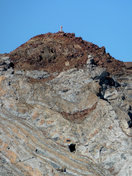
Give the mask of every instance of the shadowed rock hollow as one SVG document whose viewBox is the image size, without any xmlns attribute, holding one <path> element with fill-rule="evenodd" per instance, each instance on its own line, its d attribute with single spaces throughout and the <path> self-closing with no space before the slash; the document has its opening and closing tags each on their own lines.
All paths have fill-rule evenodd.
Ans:
<svg viewBox="0 0 132 176">
<path fill-rule="evenodd" d="M 0 153 L 0 176 L 57 176 L 62 175 L 77 176 L 128 176 L 132 175 L 132 77 L 132 70 L 131 63 L 124 63 L 115 59 L 106 52 L 104 47 L 100 48 L 96 45 L 85 41 L 71 33 L 58 32 L 53 34 L 51 33 L 41 35 L 34 37 L 7 55 L 0 55 Z"/>
</svg>

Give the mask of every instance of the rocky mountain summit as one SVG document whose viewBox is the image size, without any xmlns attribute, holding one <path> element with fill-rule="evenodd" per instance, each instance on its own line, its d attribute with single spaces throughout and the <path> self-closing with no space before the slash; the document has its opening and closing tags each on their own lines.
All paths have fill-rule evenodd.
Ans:
<svg viewBox="0 0 132 176">
<path fill-rule="evenodd" d="M 0 55 L 0 151 L 0 176 L 94 176 L 132 176 L 132 80 L 132 63 L 124 63 L 113 58 L 110 54 L 105 52 L 105 47 L 100 48 L 92 43 L 85 41 L 71 33 L 57 32 L 59 33 L 49 33 L 36 36 L 31 39 L 10 53 L 6 54 Z"/>
</svg>

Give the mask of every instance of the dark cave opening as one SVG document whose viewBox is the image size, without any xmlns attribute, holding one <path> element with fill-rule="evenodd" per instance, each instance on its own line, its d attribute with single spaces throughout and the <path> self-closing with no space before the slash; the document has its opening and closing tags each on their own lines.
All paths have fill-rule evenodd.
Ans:
<svg viewBox="0 0 132 176">
<path fill-rule="evenodd" d="M 69 147 L 70 152 L 75 152 L 76 150 L 76 144 L 70 144 Z"/>
</svg>

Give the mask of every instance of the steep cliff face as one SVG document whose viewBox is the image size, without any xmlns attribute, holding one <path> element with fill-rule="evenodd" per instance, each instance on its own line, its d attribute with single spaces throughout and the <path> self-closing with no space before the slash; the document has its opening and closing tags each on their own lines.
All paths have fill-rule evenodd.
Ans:
<svg viewBox="0 0 132 176">
<path fill-rule="evenodd" d="M 132 77 L 131 63 L 124 63 L 116 60 L 107 53 L 104 47 L 100 48 L 93 44 L 76 37 L 74 34 L 60 32 L 53 34 L 50 33 L 34 37 L 18 48 L 7 55 L 0 55 L 0 131 L 0 175 L 23 176 L 67 175 L 108 176 L 127 176 L 132 175 Z"/>
</svg>

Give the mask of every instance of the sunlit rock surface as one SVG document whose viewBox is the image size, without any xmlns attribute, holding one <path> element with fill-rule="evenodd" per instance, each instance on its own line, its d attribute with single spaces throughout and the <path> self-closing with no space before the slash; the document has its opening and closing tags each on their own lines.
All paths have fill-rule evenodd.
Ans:
<svg viewBox="0 0 132 176">
<path fill-rule="evenodd" d="M 124 63 L 116 60 L 106 53 L 104 47 L 100 48 L 94 44 L 84 41 L 80 38 L 76 38 L 74 34 L 69 34 L 61 32 L 60 33 L 40 35 L 33 38 L 9 54 L 5 55 L 0 55 L 0 145 L 0 176 L 62 176 L 60 175 L 78 176 L 84 175 L 89 176 L 132 176 L 132 80 L 132 71 L 131 63 Z"/>
</svg>

